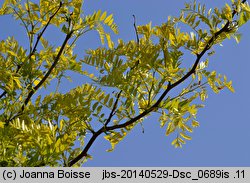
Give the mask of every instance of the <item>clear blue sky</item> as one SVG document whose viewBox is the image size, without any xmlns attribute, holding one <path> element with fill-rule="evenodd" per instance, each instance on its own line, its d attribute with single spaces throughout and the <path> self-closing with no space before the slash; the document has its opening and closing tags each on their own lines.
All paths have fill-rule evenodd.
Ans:
<svg viewBox="0 0 250 183">
<path fill-rule="evenodd" d="M 216 54 L 210 58 L 210 71 L 215 69 L 220 73 L 227 75 L 228 79 L 233 80 L 233 85 L 236 92 L 232 94 L 229 90 L 224 90 L 217 95 L 209 90 L 209 96 L 205 104 L 205 108 L 199 110 L 197 118 L 201 126 L 195 129 L 191 135 L 193 139 L 180 149 L 175 149 L 171 144 L 173 136 L 165 137 L 165 129 L 159 127 L 158 117 L 154 115 L 148 118 L 144 123 L 145 133 L 142 133 L 140 124 L 120 143 L 112 153 L 104 152 L 110 147 L 108 142 L 100 138 L 95 142 L 90 151 L 93 156 L 93 160 L 87 161 L 86 166 L 250 166 L 250 100 L 249 96 L 250 84 L 249 78 L 250 61 L 249 57 L 250 47 L 250 23 L 249 23 L 239 30 L 243 34 L 242 41 L 238 44 L 233 40 L 225 41 L 222 47 L 216 47 Z M 114 14 L 115 20 L 119 27 L 120 33 L 118 36 L 113 36 L 114 39 L 119 38 L 126 40 L 135 39 L 132 14 L 135 14 L 137 18 L 137 25 L 145 24 L 152 20 L 152 25 L 158 25 L 164 22 L 169 15 L 175 16 L 179 15 L 180 9 L 184 7 L 185 0 L 172 1 L 160 0 L 125 0 L 107 0 L 103 1 L 95 0 L 85 0 L 84 10 L 87 14 L 99 9 L 105 10 Z M 0 35 L 1 40 L 8 35 L 13 35 L 24 44 L 26 40 L 22 38 L 25 31 L 17 29 L 17 25 L 7 17 L 0 17 L 1 26 Z M 89 33 L 79 43 L 80 52 L 85 49 L 100 46 L 100 42 L 95 33 Z M 226 3 L 230 3 L 230 0 L 212 1 L 199 0 L 197 2 L 206 3 L 207 8 L 220 7 Z M 51 38 L 59 41 L 63 39 L 51 34 Z M 79 79 L 76 83 L 83 83 Z"/>
</svg>

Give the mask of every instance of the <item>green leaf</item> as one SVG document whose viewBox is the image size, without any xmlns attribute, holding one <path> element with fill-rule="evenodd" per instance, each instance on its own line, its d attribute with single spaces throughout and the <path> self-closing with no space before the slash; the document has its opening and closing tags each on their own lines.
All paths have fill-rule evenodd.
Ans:
<svg viewBox="0 0 250 183">
<path fill-rule="evenodd" d="M 18 57 L 16 53 L 10 50 L 7 50 L 7 51 L 11 56 Z"/>
<path fill-rule="evenodd" d="M 0 128 L 4 128 L 5 122 L 1 122 L 0 120 Z"/>
<path fill-rule="evenodd" d="M 103 106 L 101 105 L 97 107 L 97 114 L 99 114 L 100 113 Z"/>
<path fill-rule="evenodd" d="M 238 25 L 241 26 L 247 22 L 248 20 L 248 19 L 245 12 L 241 12 L 239 18 Z"/>
<path fill-rule="evenodd" d="M 225 85 L 230 91 L 234 93 L 235 91 L 232 85 L 232 81 L 228 81 L 230 82 L 225 83 Z"/>
<path fill-rule="evenodd" d="M 41 97 L 41 95 L 40 95 L 36 98 L 35 105 L 36 106 L 38 107 L 40 103 Z"/>
<path fill-rule="evenodd" d="M 108 100 L 109 100 L 110 94 L 106 95 L 106 97 L 104 99 L 104 104 L 107 104 Z"/>
<path fill-rule="evenodd" d="M 242 35 L 237 33 L 233 35 L 233 36 L 237 43 L 239 43 L 241 39 L 241 37 Z"/>
<path fill-rule="evenodd" d="M 175 139 L 174 139 L 171 144 L 176 148 L 180 148 L 179 147 L 181 148 L 182 147 L 182 143 L 181 145 L 180 140 L 183 140 L 179 138 L 179 137 Z M 185 143 L 185 142 L 184 141 L 184 143 Z"/>
<path fill-rule="evenodd" d="M 92 108 L 93 112 L 96 108 L 99 102 L 97 102 L 93 104 Z"/>
<path fill-rule="evenodd" d="M 22 88 L 21 84 L 21 80 L 20 82 L 19 77 L 13 77 L 13 81 L 14 80 L 16 84 L 19 89 Z"/>
<path fill-rule="evenodd" d="M 182 127 L 186 130 L 191 133 L 193 132 L 193 129 L 187 125 L 183 123 L 182 123 L 181 127 Z"/>
<path fill-rule="evenodd" d="M 168 126 L 166 132 L 166 136 L 171 135 L 169 134 L 173 133 L 176 128 L 171 121 L 170 123 L 169 121 Z"/>
<path fill-rule="evenodd" d="M 113 106 L 113 100 L 115 99 L 111 98 L 109 101 L 108 106 L 110 108 L 114 107 Z"/>
<path fill-rule="evenodd" d="M 46 48 L 47 48 L 49 44 L 47 40 L 42 37 L 40 39 L 43 47 Z"/>
<path fill-rule="evenodd" d="M 109 24 L 109 23 L 113 18 L 113 14 L 110 14 L 104 21 L 105 24 Z"/>
<path fill-rule="evenodd" d="M 181 131 L 180 136 L 187 140 L 191 140 L 192 138 L 184 133 L 182 132 Z"/>
<path fill-rule="evenodd" d="M 101 14 L 101 10 L 98 10 L 95 15 L 95 19 L 99 19 L 99 18 Z"/>
<path fill-rule="evenodd" d="M 68 34 L 68 30 L 69 31 L 67 27 L 64 25 L 63 25 L 62 29 L 61 29 L 63 33 Z"/>
<path fill-rule="evenodd" d="M 113 43 L 109 34 L 105 34 L 106 36 L 107 41 L 108 45 L 108 46 L 111 50 L 114 46 L 114 43 Z"/>
<path fill-rule="evenodd" d="M 100 18 L 100 21 L 102 21 L 106 18 L 107 12 L 106 11 L 104 12 L 103 13 Z"/>
<path fill-rule="evenodd" d="M 199 127 L 200 125 L 198 121 L 194 120 L 192 120 L 192 127 Z"/>
</svg>

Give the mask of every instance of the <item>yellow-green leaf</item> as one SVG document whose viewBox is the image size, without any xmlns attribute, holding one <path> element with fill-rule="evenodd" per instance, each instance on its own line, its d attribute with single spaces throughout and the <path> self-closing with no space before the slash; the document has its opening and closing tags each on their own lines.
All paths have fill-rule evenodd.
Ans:
<svg viewBox="0 0 250 183">
<path fill-rule="evenodd" d="M 104 104 L 106 104 L 108 102 L 110 94 L 106 95 L 106 96 L 104 100 Z"/>
<path fill-rule="evenodd" d="M 40 79 L 37 79 L 33 82 L 34 84 L 36 86 L 40 83 Z"/>
<path fill-rule="evenodd" d="M 107 12 L 106 11 L 104 12 L 103 13 L 100 18 L 100 21 L 102 21 L 106 18 Z"/>
<path fill-rule="evenodd" d="M 105 24 L 109 24 L 109 23 L 113 18 L 113 14 L 112 14 L 108 16 L 104 21 Z"/>
<path fill-rule="evenodd" d="M 182 132 L 181 131 L 180 136 L 187 140 L 191 140 L 192 138 L 184 133 Z"/>
<path fill-rule="evenodd" d="M 108 45 L 108 46 L 111 50 L 114 46 L 114 43 L 113 43 L 109 34 L 105 34 L 106 36 L 107 41 Z"/>
<path fill-rule="evenodd" d="M 183 123 L 182 122 L 182 127 L 189 132 L 193 132 L 193 129 L 187 125 Z"/>
<path fill-rule="evenodd" d="M 19 79 L 19 77 L 13 77 L 13 79 L 18 87 L 19 88 L 21 88 L 21 83 Z"/>
<path fill-rule="evenodd" d="M 192 127 L 199 127 L 200 125 L 198 121 L 194 120 L 192 120 Z"/>
<path fill-rule="evenodd" d="M 0 122 L 0 128 L 4 128 L 5 122 Z"/>
<path fill-rule="evenodd" d="M 173 132 L 174 132 L 175 128 L 172 122 L 169 122 L 168 125 L 166 132 L 166 136 L 167 136 Z"/>
</svg>

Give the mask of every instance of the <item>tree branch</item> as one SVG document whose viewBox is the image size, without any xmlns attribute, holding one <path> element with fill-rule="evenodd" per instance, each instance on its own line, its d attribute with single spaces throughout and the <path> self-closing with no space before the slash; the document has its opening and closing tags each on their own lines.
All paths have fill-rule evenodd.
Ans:
<svg viewBox="0 0 250 183">
<path fill-rule="evenodd" d="M 120 91 L 117 95 L 117 97 L 112 109 L 106 122 L 102 128 L 96 132 L 92 132 L 93 134 L 93 135 L 88 143 L 84 149 L 81 153 L 82 154 L 80 154 L 69 163 L 69 166 L 73 166 L 76 163 L 81 159 L 86 156 L 87 156 L 87 153 L 89 149 L 92 145 L 97 137 L 104 132 L 108 130 L 105 130 L 106 126 L 108 125 L 115 113 L 115 109 L 116 110 L 119 99 L 122 92 L 122 90 L 120 90 Z"/>
<path fill-rule="evenodd" d="M 142 113 L 128 121 L 122 124 L 120 124 L 105 128 L 108 130 L 111 130 L 123 128 L 130 125 L 136 121 L 147 115 L 149 113 L 158 108 L 161 102 L 169 92 L 171 90 L 180 84 L 188 78 L 193 74 L 194 74 L 200 60 L 205 53 L 211 48 L 211 44 L 218 38 L 218 36 L 224 32 L 228 31 L 228 28 L 230 23 L 229 21 L 223 26 L 224 27 L 213 35 L 215 36 L 212 36 L 205 47 L 201 52 L 200 54 L 197 54 L 197 57 L 190 71 L 186 73 L 183 77 L 174 83 L 172 85 L 169 81 L 167 88 L 159 98 L 154 105 L 153 105 Z"/>
<path fill-rule="evenodd" d="M 104 129 L 105 129 L 103 126 L 102 128 L 93 134 L 93 135 L 83 150 L 79 155 L 69 162 L 68 166 L 70 167 L 72 166 L 84 157 L 87 156 L 87 153 L 90 148 L 98 136 L 104 132 L 105 132 Z"/>
<path fill-rule="evenodd" d="M 56 58 L 55 57 L 55 62 L 53 63 L 51 67 L 40 82 L 39 82 L 37 86 L 36 86 L 29 92 L 28 96 L 25 101 L 24 105 L 22 107 L 22 111 L 24 110 L 24 106 L 25 107 L 32 96 L 44 82 L 50 74 L 57 63 L 61 54 L 68 40 L 67 38 L 68 35 L 67 35 L 65 41 L 66 39 L 67 39 L 66 43 L 64 41 L 63 45 L 60 50 Z M 60 1 L 59 7 L 57 9 L 50 17 L 48 21 L 43 29 L 38 35 L 37 39 L 31 52 L 28 57 L 30 59 L 32 55 L 36 52 L 36 49 L 41 38 L 44 33 L 52 20 L 58 12 L 62 6 L 62 2 Z"/>
<path fill-rule="evenodd" d="M 28 54 L 27 60 L 31 58 L 32 54 L 33 56 L 35 52 L 39 42 L 42 36 L 50 23 L 53 18 L 58 12 L 62 6 L 62 3 L 61 0 L 58 8 L 55 13 L 51 16 L 45 26 L 41 32 L 42 33 L 39 33 L 35 44 L 32 50 L 29 55 Z M 28 32 L 29 32 L 27 27 L 28 27 L 25 23 L 22 18 L 14 8 L 14 11 L 20 19 L 24 25 L 26 29 L 28 35 L 29 35 Z M 8 93 L 5 91 L 0 95 L 0 99 L 6 95 Z M 18 65 L 16 72 L 17 74 L 21 68 L 21 65 Z M 30 36 L 29 39 L 30 41 Z"/>
<path fill-rule="evenodd" d="M 42 85 L 50 75 L 53 70 L 56 66 L 65 47 L 68 41 L 71 37 L 73 33 L 73 31 L 72 31 L 67 34 L 65 39 L 56 57 L 55 58 L 54 62 L 49 69 L 45 75 L 42 79 L 29 93 L 22 107 L 22 111 L 23 111 L 25 107 L 28 103 L 30 99 L 33 95 Z"/>
<path fill-rule="evenodd" d="M 51 16 L 50 17 L 48 21 L 43 29 L 38 35 L 37 39 L 31 53 L 30 52 L 30 57 L 35 53 L 36 49 L 41 38 L 45 31 L 49 25 L 51 21 L 58 12 L 62 6 L 62 3 L 61 0 L 59 6 L 53 15 Z"/>
<path fill-rule="evenodd" d="M 6 95 L 8 93 L 5 91 L 0 95 L 0 99 Z"/>
<path fill-rule="evenodd" d="M 63 51 L 63 50 L 67 43 L 73 32 L 70 32 L 66 37 L 60 50 L 56 57 L 54 62 L 50 68 L 40 82 L 33 88 L 32 89 L 29 93 L 22 107 L 22 112 L 29 101 L 30 99 L 33 95 L 40 87 L 46 80 L 51 73 L 54 68 L 59 60 L 60 57 Z M 41 38 L 44 33 L 52 20 L 61 8 L 63 3 L 60 1 L 59 7 L 57 9 L 50 17 L 48 21 L 43 29 L 38 35 L 37 39 L 31 52 L 29 56 L 29 59 L 36 51 L 36 49 Z"/>
<path fill-rule="evenodd" d="M 226 21 L 228 22 L 217 32 L 210 39 L 203 50 L 198 54 L 194 64 L 193 65 L 190 71 L 185 74 L 184 76 L 174 83 L 172 85 L 169 81 L 167 88 L 155 103 L 154 105 L 144 111 L 140 114 L 126 122 L 122 124 L 114 125 L 109 127 L 105 127 L 105 126 L 100 129 L 95 133 L 93 135 L 81 153 L 69 163 L 69 166 L 73 166 L 76 163 L 81 159 L 86 156 L 88 151 L 98 136 L 105 132 L 109 131 L 126 127 L 132 124 L 145 116 L 159 107 L 160 104 L 165 97 L 169 92 L 171 90 L 180 84 L 192 75 L 195 71 L 202 56 L 210 49 L 213 42 L 223 33 L 229 31 L 230 21 Z M 232 17 L 236 14 L 236 10 L 235 9 L 232 13 Z M 242 3 L 246 3 L 246 0 L 243 0 Z"/>
</svg>

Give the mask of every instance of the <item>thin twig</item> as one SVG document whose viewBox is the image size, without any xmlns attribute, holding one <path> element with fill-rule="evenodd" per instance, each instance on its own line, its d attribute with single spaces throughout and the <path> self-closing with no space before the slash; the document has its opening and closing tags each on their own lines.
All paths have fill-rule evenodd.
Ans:
<svg viewBox="0 0 250 183">
<path fill-rule="evenodd" d="M 112 118 L 115 114 L 116 113 L 115 110 L 116 110 L 119 99 L 122 92 L 122 90 L 120 90 L 120 91 L 117 95 L 116 100 L 110 113 L 108 119 L 107 118 L 105 125 L 104 123 L 105 128 L 110 122 Z"/>
<path fill-rule="evenodd" d="M 51 16 L 50 17 L 48 21 L 42 31 L 39 33 L 36 41 L 32 51 L 31 54 L 31 56 L 35 53 L 37 46 L 42 36 L 49 25 L 51 21 L 61 8 L 63 4 L 60 0 L 60 2 L 59 6 L 53 15 Z"/>
<path fill-rule="evenodd" d="M 18 17 L 20 19 L 24 26 L 26 30 L 29 40 L 30 42 L 29 29 L 28 31 L 28 26 L 24 21 L 23 19 L 16 10 L 14 7 L 13 10 Z"/>
<path fill-rule="evenodd" d="M 136 36 L 136 40 L 139 48 L 139 43 L 140 45 L 139 41 L 139 37 L 137 28 L 136 23 L 136 18 L 134 14 L 133 16 L 134 20 L 134 24 L 133 25 L 135 30 Z"/>
<path fill-rule="evenodd" d="M 183 96 L 196 90 L 203 87 L 204 86 L 208 83 L 207 81 L 195 87 L 188 91 L 181 94 L 170 99 L 170 101 Z"/>
<path fill-rule="evenodd" d="M 136 35 L 136 39 L 138 50 L 140 46 L 140 44 L 139 37 L 137 28 L 136 23 L 136 18 L 134 14 L 133 16 L 134 20 L 134 24 L 133 24 Z M 132 68 L 131 66 L 131 72 L 140 62 L 138 59 Z"/>
</svg>

